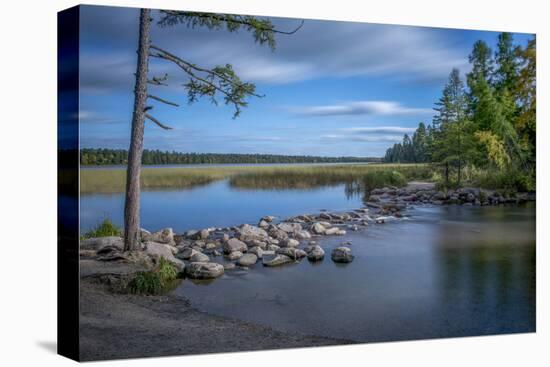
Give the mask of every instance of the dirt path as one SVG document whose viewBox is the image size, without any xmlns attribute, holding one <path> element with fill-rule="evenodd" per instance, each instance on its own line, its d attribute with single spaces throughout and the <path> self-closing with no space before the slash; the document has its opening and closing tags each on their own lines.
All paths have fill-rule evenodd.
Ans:
<svg viewBox="0 0 550 367">
<path fill-rule="evenodd" d="M 108 292 L 105 286 L 89 279 L 82 279 L 80 299 L 80 335 L 81 357 L 82 361 L 109 359 L 226 352 L 260 350 L 343 344 L 350 343 L 340 340 L 278 332 L 269 328 L 240 321 L 211 315 L 200 312 L 191 307 L 185 299 L 173 295 L 149 297 L 126 295 L 116 295 Z"/>
</svg>

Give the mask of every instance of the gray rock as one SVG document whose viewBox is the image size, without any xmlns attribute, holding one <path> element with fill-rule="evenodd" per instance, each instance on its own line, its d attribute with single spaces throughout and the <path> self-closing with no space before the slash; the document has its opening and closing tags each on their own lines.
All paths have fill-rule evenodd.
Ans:
<svg viewBox="0 0 550 367">
<path fill-rule="evenodd" d="M 282 248 L 276 251 L 277 254 L 285 255 L 294 260 L 297 260 L 307 256 L 307 254 L 304 250 L 293 248 L 288 247 L 286 248 Z"/>
<path fill-rule="evenodd" d="M 168 261 L 176 265 L 179 269 L 183 269 L 185 266 L 183 262 L 179 259 L 175 258 L 169 245 L 162 243 L 158 243 L 149 241 L 145 243 L 145 252 L 152 257 L 163 258 Z"/>
<path fill-rule="evenodd" d="M 276 227 L 272 227 L 269 231 L 269 236 L 279 241 L 283 240 L 287 238 L 288 238 L 288 233 Z"/>
<path fill-rule="evenodd" d="M 202 253 L 197 252 L 192 256 L 190 257 L 189 261 L 194 262 L 209 262 L 209 260 L 210 260 L 208 256 Z"/>
<path fill-rule="evenodd" d="M 325 233 L 326 229 L 323 225 L 318 222 L 317 222 L 313 224 L 311 230 L 316 234 L 321 235 Z"/>
<path fill-rule="evenodd" d="M 216 278 L 224 274 L 224 266 L 220 264 L 216 263 L 192 262 L 186 266 L 185 271 L 186 276 L 193 279 L 211 279 Z"/>
<path fill-rule="evenodd" d="M 233 263 L 225 263 L 227 264 L 223 264 L 224 270 L 232 270 L 236 268 L 236 265 Z"/>
<path fill-rule="evenodd" d="M 178 253 L 177 256 L 177 257 L 181 259 L 188 260 L 194 255 L 198 253 L 200 253 L 200 251 L 198 251 L 192 248 L 185 248 L 185 249 Z"/>
<path fill-rule="evenodd" d="M 269 223 L 268 222 L 264 220 L 260 220 L 259 224 L 258 222 L 258 227 L 265 229 L 269 227 Z"/>
<path fill-rule="evenodd" d="M 255 254 L 260 260 L 263 256 L 264 250 L 260 247 L 256 246 L 251 248 L 248 250 L 248 253 Z"/>
<path fill-rule="evenodd" d="M 175 246 L 174 235 L 172 228 L 165 228 L 163 229 L 158 231 L 150 234 L 150 238 L 146 240 L 149 241 L 160 243 L 171 244 Z"/>
<path fill-rule="evenodd" d="M 80 242 L 80 248 L 84 250 L 89 250 L 98 251 L 105 247 L 114 247 L 121 251 L 122 251 L 124 247 L 124 243 L 123 238 L 115 236 L 110 236 L 106 237 L 101 237 L 85 239 Z"/>
<path fill-rule="evenodd" d="M 247 250 L 247 245 L 243 242 L 235 238 L 232 238 L 223 244 L 223 251 L 227 254 L 237 251 L 244 252 L 248 251 Z"/>
<path fill-rule="evenodd" d="M 230 260 L 236 260 L 243 256 L 243 253 L 239 251 L 234 251 L 230 253 L 225 256 Z"/>
<path fill-rule="evenodd" d="M 325 230 L 324 234 L 327 235 L 332 235 L 339 234 L 337 233 L 341 230 L 337 227 L 333 227 Z"/>
<path fill-rule="evenodd" d="M 277 245 L 272 244 L 274 245 L 269 245 L 267 246 L 267 250 L 263 252 L 265 253 L 267 251 L 275 251 L 279 249 L 281 247 Z"/>
<path fill-rule="evenodd" d="M 307 231 L 306 230 L 303 230 L 296 232 L 295 235 L 296 238 L 302 240 L 306 240 L 311 238 L 311 234 Z"/>
<path fill-rule="evenodd" d="M 246 253 L 248 254 L 245 254 L 238 259 L 237 264 L 241 266 L 249 266 L 253 265 L 257 262 L 258 258 L 255 254 L 251 253 Z"/>
<path fill-rule="evenodd" d="M 238 230 L 238 236 L 241 241 L 250 241 L 257 240 L 264 241 L 267 239 L 268 235 L 264 229 L 246 224 L 243 224 Z"/>
<path fill-rule="evenodd" d="M 313 261 L 322 261 L 325 255 L 325 251 L 318 245 L 313 245 L 311 249 L 307 254 L 307 256 L 308 260 Z"/>
<path fill-rule="evenodd" d="M 266 222 L 270 223 L 276 218 L 273 216 L 265 216 L 260 219 Z"/>
<path fill-rule="evenodd" d="M 331 254 L 331 257 L 334 262 L 341 263 L 348 263 L 353 261 L 354 257 L 351 252 L 351 249 L 342 246 L 334 249 Z"/>
<path fill-rule="evenodd" d="M 281 241 L 280 246 L 281 247 L 295 247 L 299 246 L 300 242 L 296 240 L 291 238 Z"/>
<path fill-rule="evenodd" d="M 270 267 L 280 266 L 285 264 L 294 262 L 291 258 L 285 255 L 279 254 L 274 254 L 276 255 L 265 256 L 265 254 L 262 260 L 262 264 L 265 266 Z"/>
<path fill-rule="evenodd" d="M 287 233 L 294 233 L 298 232 L 302 230 L 302 226 L 298 223 L 294 223 L 284 222 L 283 223 L 279 223 L 277 226 L 279 229 Z"/>
</svg>

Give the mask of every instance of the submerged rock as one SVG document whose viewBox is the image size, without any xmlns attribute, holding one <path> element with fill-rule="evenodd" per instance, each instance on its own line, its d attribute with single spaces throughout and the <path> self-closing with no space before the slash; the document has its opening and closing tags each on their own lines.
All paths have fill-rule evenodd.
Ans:
<svg viewBox="0 0 550 367">
<path fill-rule="evenodd" d="M 216 263 L 192 262 L 186 266 L 185 271 L 186 276 L 193 279 L 211 279 L 216 278 L 224 274 L 224 266 L 220 264 Z"/>
<path fill-rule="evenodd" d="M 334 262 L 341 263 L 348 263 L 353 261 L 354 257 L 351 252 L 351 248 L 340 246 L 342 247 L 335 248 L 332 252 L 331 257 Z"/>
<path fill-rule="evenodd" d="M 325 251 L 318 245 L 314 245 L 310 247 L 310 250 L 307 255 L 308 260 L 313 261 L 318 261 L 323 260 L 323 259 L 325 255 Z"/>
<path fill-rule="evenodd" d="M 276 251 L 277 254 L 280 254 L 285 255 L 294 260 L 297 260 L 307 256 L 306 252 L 304 250 L 288 247 L 284 248 L 282 248 Z"/>
<path fill-rule="evenodd" d="M 275 254 L 277 255 L 264 256 L 262 260 L 262 262 L 264 266 L 271 267 L 280 266 L 285 264 L 294 262 L 291 258 L 285 255 L 281 254 Z"/>
<path fill-rule="evenodd" d="M 257 262 L 258 258 L 255 254 L 250 253 L 246 253 L 248 254 L 245 254 L 238 259 L 237 264 L 241 266 L 245 266 L 245 267 L 253 265 Z"/>
</svg>

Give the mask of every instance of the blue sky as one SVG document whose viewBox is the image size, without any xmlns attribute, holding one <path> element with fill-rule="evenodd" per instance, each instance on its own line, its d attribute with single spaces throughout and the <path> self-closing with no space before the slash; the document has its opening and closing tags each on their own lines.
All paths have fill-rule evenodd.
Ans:
<svg viewBox="0 0 550 367">
<path fill-rule="evenodd" d="M 186 93 L 182 86 L 186 77 L 174 66 L 162 60 L 151 60 L 150 75 L 169 74 L 169 87 L 151 87 L 151 93 L 181 103 L 179 109 L 155 102 L 151 114 L 174 129 L 166 131 L 146 121 L 145 148 L 188 152 L 298 154 L 332 156 L 382 156 L 388 147 L 401 140 L 404 133 L 411 132 L 420 121 L 429 123 L 433 115 L 433 107 L 452 68 L 457 66 L 463 74 L 469 70 L 467 58 L 474 42 L 480 38 L 494 48 L 498 33 L 477 31 L 311 20 L 306 19 L 302 28 L 293 35 L 278 34 L 276 51 L 254 43 L 252 36 L 243 30 L 236 33 L 187 28 L 184 24 L 164 29 L 154 25 L 152 31 L 152 43 L 198 65 L 209 67 L 230 62 L 243 81 L 254 82 L 264 98 L 250 98 L 248 106 L 237 119 L 233 119 L 233 106 L 214 106 L 207 100 L 190 105 L 186 104 Z M 92 6 L 81 6 L 80 89 L 80 119 L 81 147 L 127 148 L 129 144 L 139 13 L 138 9 Z M 279 30 L 292 30 L 301 23 L 296 19 L 270 18 Z M 523 46 L 532 35 L 514 34 L 515 42 Z M 158 19 L 158 13 L 153 11 L 153 18 Z"/>
</svg>

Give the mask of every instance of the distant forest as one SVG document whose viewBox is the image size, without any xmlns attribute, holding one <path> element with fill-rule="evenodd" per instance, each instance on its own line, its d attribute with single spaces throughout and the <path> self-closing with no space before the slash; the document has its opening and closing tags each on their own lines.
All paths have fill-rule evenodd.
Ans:
<svg viewBox="0 0 550 367">
<path fill-rule="evenodd" d="M 301 156 L 262 154 L 229 154 L 207 153 L 185 153 L 154 150 L 144 150 L 141 164 L 148 165 L 179 164 L 256 164 L 279 163 L 343 163 L 366 162 L 381 162 L 383 158 L 369 157 L 339 157 Z M 127 164 L 128 151 L 120 149 L 81 149 L 80 156 L 80 162 L 82 166 L 93 165 L 122 165 Z"/>
</svg>

